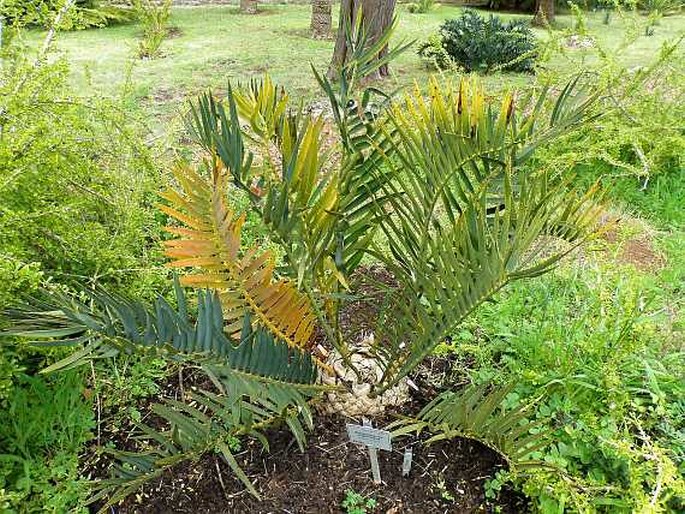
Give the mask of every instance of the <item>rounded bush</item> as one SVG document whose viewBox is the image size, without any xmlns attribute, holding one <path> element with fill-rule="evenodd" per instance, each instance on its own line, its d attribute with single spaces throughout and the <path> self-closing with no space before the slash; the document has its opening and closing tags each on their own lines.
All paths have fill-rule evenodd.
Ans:
<svg viewBox="0 0 685 514">
<path fill-rule="evenodd" d="M 534 34 L 524 21 L 516 20 L 504 23 L 498 17 L 491 15 L 487 19 L 473 10 L 467 10 L 458 18 L 445 21 L 440 29 L 443 47 L 456 64 L 468 71 L 490 72 L 495 69 L 519 72 L 533 72 L 536 53 L 536 43 Z"/>
</svg>

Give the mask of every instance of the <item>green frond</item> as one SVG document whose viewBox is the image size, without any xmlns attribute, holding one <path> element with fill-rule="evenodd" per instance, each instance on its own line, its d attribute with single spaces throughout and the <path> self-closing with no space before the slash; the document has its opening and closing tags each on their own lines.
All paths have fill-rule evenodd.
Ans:
<svg viewBox="0 0 685 514">
<path fill-rule="evenodd" d="M 528 420 L 530 406 L 526 405 L 507 411 L 502 406 L 504 399 L 514 389 L 514 384 L 490 389 L 486 386 L 470 386 L 457 393 L 449 391 L 442 393 L 422 409 L 416 417 L 406 417 L 391 424 L 387 429 L 392 430 L 394 437 L 426 431 L 434 435 L 426 441 L 426 445 L 439 440 L 461 437 L 476 440 L 496 451 L 506 459 L 512 467 L 541 464 L 531 458 L 531 455 L 549 443 L 549 433 L 541 429 L 539 424 Z"/>
<path fill-rule="evenodd" d="M 307 401 L 309 396 L 300 392 L 297 387 L 284 384 L 273 384 L 235 380 L 235 376 L 229 375 L 230 379 L 221 383 L 225 388 L 220 395 L 207 391 L 189 391 L 183 402 L 169 399 L 150 408 L 157 419 L 155 427 L 143 423 L 137 424 L 132 437 L 140 451 L 107 450 L 117 462 L 112 466 L 109 478 L 98 481 L 94 486 L 95 493 L 90 501 L 106 500 L 100 512 L 124 498 L 147 482 L 159 477 L 167 470 L 184 461 L 196 459 L 203 454 L 214 451 L 222 456 L 234 474 L 245 486 L 250 493 L 259 498 L 258 493 L 236 460 L 227 443 L 228 439 L 247 436 L 266 441 L 261 431 L 277 419 L 284 419 L 302 449 L 305 439 L 305 429 L 312 429 L 312 420 Z"/>
<path fill-rule="evenodd" d="M 35 300 L 31 304 L 9 310 L 5 314 L 12 327 L 3 333 L 29 339 L 31 343 L 49 346 L 83 346 L 82 350 L 51 366 L 49 371 L 75 366 L 96 358 L 108 357 L 123 349 L 147 348 L 169 353 L 173 356 L 203 361 L 210 367 L 218 366 L 239 374 L 245 380 L 259 380 L 299 384 L 313 384 L 317 377 L 317 369 L 309 352 L 291 348 L 262 328 L 253 329 L 249 314 L 244 317 L 239 341 L 233 340 L 226 335 L 221 304 L 217 294 L 199 290 L 196 320 L 189 317 L 186 296 L 177 284 L 177 308 L 173 307 L 161 296 L 150 306 L 101 290 L 83 290 L 84 301 L 55 291 L 49 293 L 49 299 Z"/>
<path fill-rule="evenodd" d="M 584 101 L 572 109 L 559 100 L 551 111 L 539 107 L 518 120 L 513 96 L 506 95 L 498 109 L 487 102 L 480 86 L 470 79 L 463 79 L 456 91 L 431 81 L 428 98 L 408 95 L 389 112 L 389 124 L 394 130 L 391 149 L 377 166 L 377 173 L 386 173 L 391 179 L 383 181 L 375 210 L 385 241 L 370 252 L 393 273 L 400 285 L 390 300 L 396 308 L 379 322 L 377 354 L 387 366 L 379 393 L 392 386 L 414 369 L 472 311 L 512 280 L 535 276 L 551 269 L 569 250 L 592 234 L 599 212 L 596 190 L 581 195 L 564 180 L 544 171 L 530 172 L 521 163 L 530 156 L 529 149 L 582 119 L 588 105 Z M 544 242 L 551 238 L 562 238 L 570 244 L 565 250 L 550 249 Z"/>
<path fill-rule="evenodd" d="M 318 371 L 309 352 L 291 348 L 263 328 L 254 329 L 248 313 L 245 318 L 239 341 L 232 340 L 225 333 L 221 302 L 215 292 L 199 291 L 196 319 L 190 319 L 185 294 L 176 282 L 177 304 L 175 309 L 161 296 L 150 306 L 99 290 L 86 290 L 77 298 L 55 291 L 46 294 L 44 299 L 4 312 L 12 327 L 3 334 L 27 338 L 34 344 L 82 346 L 80 350 L 44 371 L 51 371 L 76 366 L 97 358 L 110 357 L 119 351 L 145 348 L 164 353 L 173 359 L 187 360 L 199 366 L 211 380 L 217 392 L 189 390 L 180 401 L 168 399 L 150 408 L 161 423 L 154 426 L 138 424 L 133 436 L 140 446 L 137 452 L 110 451 L 119 463 L 112 467 L 112 477 L 96 483 L 93 501 L 106 499 L 105 507 L 119 501 L 148 481 L 158 477 L 167 469 L 185 460 L 197 458 L 208 451 L 217 451 L 222 455 L 235 474 L 252 493 L 256 492 L 225 444 L 228 437 L 249 436 L 266 441 L 261 431 L 277 420 L 284 420 L 302 448 L 304 444 L 305 430 L 313 427 L 308 402 L 327 388 L 316 384 Z"/>
<path fill-rule="evenodd" d="M 252 80 L 247 88 L 233 92 L 233 98 L 237 107 L 238 115 L 249 124 L 252 133 L 264 141 L 271 141 L 276 139 L 286 119 L 289 98 L 284 89 L 276 86 L 272 81 L 269 75 L 266 75 L 263 80 Z"/>
</svg>

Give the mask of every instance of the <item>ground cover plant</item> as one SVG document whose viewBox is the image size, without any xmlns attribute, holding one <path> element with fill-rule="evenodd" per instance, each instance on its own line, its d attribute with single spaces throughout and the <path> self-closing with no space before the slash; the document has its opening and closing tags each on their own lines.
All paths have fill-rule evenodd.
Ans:
<svg viewBox="0 0 685 514">
<path fill-rule="evenodd" d="M 482 79 L 487 96 L 476 79 L 423 80 L 416 91 L 391 98 L 353 87 L 361 68 L 348 68 L 341 86 L 290 64 L 269 49 L 269 37 L 284 38 L 325 69 L 333 43 L 297 38 L 297 26 L 306 31 L 309 13 L 304 7 L 263 5 L 261 17 L 237 16 L 229 8 L 173 9 L 171 19 L 182 35 L 165 43 L 165 58 L 132 65 L 123 83 L 111 79 L 111 71 L 130 57 L 141 27 L 125 26 L 58 36 L 58 48 L 71 50 L 69 59 L 16 61 L 31 48 L 11 46 L 5 60 L 2 154 L 2 309 L 39 294 L 30 312 L 15 310 L 12 331 L 45 338 L 50 347 L 37 349 L 5 335 L 0 356 L 0 395 L 5 415 L 0 424 L 0 508 L 11 512 L 78 511 L 93 491 L 101 493 L 95 509 L 137 491 L 112 508 L 122 512 L 169 510 L 267 512 L 282 509 L 443 512 L 488 509 L 516 512 L 680 512 L 683 508 L 683 303 L 685 238 L 681 202 L 685 189 L 681 159 L 682 48 L 674 42 L 655 52 L 677 29 L 677 17 L 664 17 L 651 37 L 643 36 L 646 20 L 617 11 L 606 29 L 599 14 L 584 16 L 585 34 L 535 32 L 544 48 L 537 76 L 492 74 Z M 466 279 L 497 269 L 493 234 L 524 234 L 526 186 L 557 183 L 557 191 L 590 190 L 598 179 L 608 189 L 603 234 L 558 262 L 545 276 L 515 282 L 483 301 Z M 331 407 L 359 410 L 359 403 L 311 378 L 347 368 L 345 358 L 368 370 L 359 350 L 380 364 L 380 382 L 345 374 L 356 399 L 378 396 L 392 415 L 373 420 L 394 430 L 397 449 L 380 458 L 385 485 L 369 485 L 367 456 L 347 442 L 342 417 L 322 413 Z M 486 170 L 524 188 L 494 182 L 482 205 L 465 210 L 459 186 L 431 207 L 447 167 L 463 180 Z M 399 37 L 424 38 L 459 9 L 441 6 L 398 27 Z M 171 262 L 213 268 L 179 276 L 188 289 L 161 269 L 160 233 L 165 223 L 173 233 L 164 237 Z M 516 258 L 551 263 L 572 247 L 547 239 Z M 426 76 L 420 60 L 407 51 L 393 65 L 398 85 Z M 228 246 L 212 251 L 205 236 L 216 229 L 198 222 L 223 209 Z M 466 246 L 459 244 L 452 222 L 478 211 Z M 598 71 L 564 91 L 563 69 L 573 66 Z M 404 446 L 413 446 L 416 467 L 409 480 L 399 476 Z M 238 59 L 238 66 L 196 67 L 209 59 L 194 46 L 205 43 L 212 59 Z M 264 47 L 246 49 L 240 31 L 264 35 Z M 550 221 L 539 230 L 570 236 L 568 224 Z M 113 60 L 107 68 L 88 57 L 106 46 Z M 405 372 L 417 388 L 404 393 L 394 385 Z M 39 369 L 68 367 L 83 361 L 86 367 L 40 375 Z M 142 136 L 141 118 L 154 119 L 154 133 Z M 194 107 L 171 117 L 186 94 Z M 468 296 L 479 305 L 459 322 Z M 148 346 L 141 356 L 127 354 L 136 342 Z M 70 350 L 53 344 L 58 340 L 80 349 L 69 362 Z M 591 84 L 600 84 L 601 98 L 591 101 Z M 169 184 L 165 200 L 155 197 L 162 183 Z M 502 235 L 497 251 L 515 246 Z M 201 337 L 205 326 L 216 332 L 227 336 Z M 268 62 L 273 81 L 256 64 Z M 511 97 L 505 89 L 514 83 L 520 92 Z M 195 94 L 210 84 L 216 94 Z M 561 91 L 562 110 L 551 109 Z M 505 141 L 506 153 L 488 145 Z M 471 262 L 450 261 L 451 252 Z M 575 24 L 557 13 L 558 24 Z M 312 324 L 314 337 L 301 344 Z M 451 120 L 470 121 L 460 130 Z M 279 308 L 290 303 L 300 314 Z M 534 132 L 523 130 L 536 117 Z"/>
</svg>

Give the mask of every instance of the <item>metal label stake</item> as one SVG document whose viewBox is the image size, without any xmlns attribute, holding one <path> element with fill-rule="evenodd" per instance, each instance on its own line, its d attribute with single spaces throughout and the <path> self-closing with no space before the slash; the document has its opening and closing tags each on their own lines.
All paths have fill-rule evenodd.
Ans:
<svg viewBox="0 0 685 514">
<path fill-rule="evenodd" d="M 372 446 L 368 446 L 368 451 L 371 465 L 373 480 L 375 484 L 381 484 L 381 478 L 378 458 L 377 449 Z M 372 428 L 372 424 L 368 419 L 364 418 L 363 421 L 363 426 L 370 428 Z"/>
<path fill-rule="evenodd" d="M 411 447 L 405 449 L 403 460 L 402 471 L 402 477 L 408 477 L 412 466 L 413 451 Z"/>
</svg>

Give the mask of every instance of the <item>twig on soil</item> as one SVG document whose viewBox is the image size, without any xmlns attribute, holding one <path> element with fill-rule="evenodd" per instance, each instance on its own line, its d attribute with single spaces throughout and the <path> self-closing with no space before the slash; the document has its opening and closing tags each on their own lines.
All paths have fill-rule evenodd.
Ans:
<svg viewBox="0 0 685 514">
<path fill-rule="evenodd" d="M 328 454 L 334 451 L 339 448 L 344 446 L 348 444 L 347 442 L 342 442 L 344 443 L 341 443 L 328 449 L 321 448 L 320 446 L 316 446 L 316 448 L 318 448 L 324 452 Z"/>
<path fill-rule="evenodd" d="M 247 491 L 247 489 L 242 489 L 237 492 L 226 496 L 227 499 L 230 500 L 238 497 L 245 494 Z"/>
<path fill-rule="evenodd" d="M 428 470 L 435 460 L 434 459 L 430 459 L 432 460 L 424 467 L 424 473 L 420 476 L 422 477 L 427 475 L 428 474 Z"/>
<path fill-rule="evenodd" d="M 98 447 L 101 446 L 101 402 L 99 394 L 97 388 L 97 381 L 93 363 L 91 360 L 90 364 L 93 383 L 93 387 L 95 391 L 97 412 L 97 443 Z"/>
<path fill-rule="evenodd" d="M 183 383 L 183 379 L 182 370 L 183 370 L 182 366 L 179 366 L 178 373 L 179 386 L 180 396 L 180 401 L 183 401 L 185 398 L 185 393 Z"/>
<path fill-rule="evenodd" d="M 217 459 L 214 459 L 214 462 L 217 474 L 218 479 L 223 492 L 225 496 L 227 496 L 226 489 L 222 476 Z"/>
</svg>

